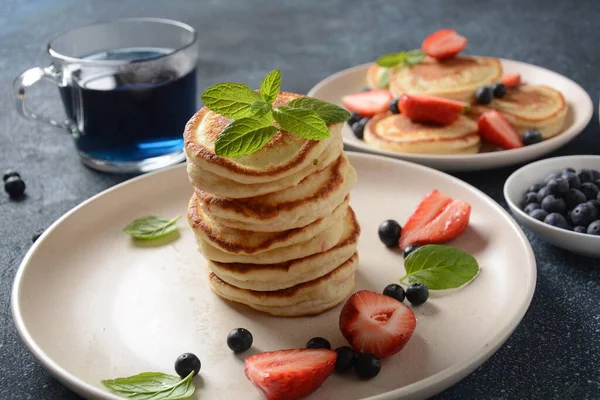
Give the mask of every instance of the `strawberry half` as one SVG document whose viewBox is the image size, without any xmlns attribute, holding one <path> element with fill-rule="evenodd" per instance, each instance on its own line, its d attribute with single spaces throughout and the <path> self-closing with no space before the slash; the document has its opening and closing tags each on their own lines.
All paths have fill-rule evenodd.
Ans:
<svg viewBox="0 0 600 400">
<path fill-rule="evenodd" d="M 441 60 L 453 57 L 462 51 L 466 47 L 468 42 L 466 38 L 456 33 L 456 31 L 451 29 L 442 29 L 428 36 L 423 42 L 421 47 L 424 52 L 431 57 Z"/>
<path fill-rule="evenodd" d="M 394 298 L 366 290 L 362 290 L 353 294 L 348 300 L 340 313 L 339 326 L 343 335 L 356 352 L 369 352 L 380 358 L 390 356 L 399 352 L 407 343 L 416 327 L 416 319 L 412 310 L 408 307 Z"/>
<path fill-rule="evenodd" d="M 520 134 L 508 120 L 499 112 L 495 110 L 489 110 L 482 114 L 477 121 L 480 135 L 490 143 L 505 149 L 513 149 L 521 147 L 524 145 Z"/>
<path fill-rule="evenodd" d="M 402 235 L 399 242 L 399 247 L 403 249 L 410 245 L 415 244 L 421 245 L 428 244 L 442 243 L 453 239 L 460 235 L 466 228 L 469 222 L 471 207 L 467 202 L 456 200 L 436 190 L 432 190 L 420 203 L 405 225 L 402 231 Z"/>
<path fill-rule="evenodd" d="M 436 123 L 437 124 L 448 125 L 456 121 L 461 113 L 469 109 L 469 105 L 466 103 L 432 96 L 420 95 L 410 95 L 406 94 L 401 96 L 398 104 L 401 113 L 414 122 Z"/>
<path fill-rule="evenodd" d="M 357 113 L 364 117 L 373 117 L 374 115 L 382 113 L 388 110 L 389 105 L 393 97 L 389 90 L 383 89 L 377 89 L 353 94 L 342 97 L 342 101 L 344 105 L 349 111 Z"/>
<path fill-rule="evenodd" d="M 517 87 L 521 85 L 521 75 L 519 74 L 504 74 L 501 81 L 507 88 L 513 88 Z"/>
<path fill-rule="evenodd" d="M 334 370 L 338 354 L 334 351 L 323 349 L 293 349 L 262 353 L 249 357 L 245 361 L 245 375 L 261 393 L 269 400 L 294 400 L 305 396 L 313 392 L 320 387 L 325 380 L 331 375 Z"/>
</svg>

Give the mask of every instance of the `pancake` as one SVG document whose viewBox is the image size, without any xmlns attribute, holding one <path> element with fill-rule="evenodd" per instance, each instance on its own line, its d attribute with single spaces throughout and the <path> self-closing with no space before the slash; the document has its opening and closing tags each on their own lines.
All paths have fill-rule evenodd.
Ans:
<svg viewBox="0 0 600 400">
<path fill-rule="evenodd" d="M 427 57 L 422 63 L 409 67 L 393 68 L 390 75 L 390 91 L 398 98 L 404 93 L 413 94 L 423 94 L 467 102 L 472 102 L 475 96 L 475 92 L 479 87 L 499 81 L 502 75 L 502 67 L 500 62 L 497 58 L 465 56 L 442 61 Z"/>
<path fill-rule="evenodd" d="M 214 151 L 214 145 L 219 135 L 231 120 L 215 113 L 204 107 L 190 119 L 185 128 L 184 135 L 185 152 L 187 157 L 191 182 L 198 188 L 225 197 L 232 197 L 204 185 L 195 179 L 199 174 L 202 179 L 201 171 L 205 171 L 227 181 L 232 181 L 247 185 L 264 184 L 282 180 L 287 177 L 296 176 L 283 186 L 278 186 L 273 191 L 292 186 L 310 174 L 326 166 L 323 161 L 329 151 L 331 162 L 337 159 L 342 149 L 338 144 L 342 124 L 329 125 L 331 136 L 321 141 L 308 140 L 284 131 L 279 131 L 268 144 L 255 153 L 235 158 L 226 158 L 217 156 Z M 281 92 L 273 105 L 284 105 L 301 95 Z M 212 181 L 219 180 L 211 176 Z"/>
<path fill-rule="evenodd" d="M 373 117 L 367 124 L 364 131 L 364 141 L 374 147 L 382 149 L 405 153 L 430 154 L 470 154 L 479 152 L 481 141 L 478 131 L 477 123 L 469 118 L 461 115 L 453 124 L 446 126 L 413 122 L 401 114 L 384 113 Z"/>
<path fill-rule="evenodd" d="M 366 79 L 367 83 L 367 86 L 371 88 L 371 89 L 386 88 L 389 86 L 387 85 L 380 86 L 381 81 L 383 76 L 385 72 L 388 68 L 382 67 L 375 63 L 374 63 L 369 66 L 367 73 Z"/>
<path fill-rule="evenodd" d="M 328 167 L 305 178 L 297 185 L 285 190 L 261 196 L 241 200 L 218 197 L 204 191 L 196 190 L 196 195 L 199 205 L 204 213 L 208 215 L 216 222 L 227 227 L 258 232 L 277 232 L 306 226 L 318 219 L 330 215 L 349 193 L 356 181 L 356 173 L 350 164 L 346 156 L 342 153 L 335 162 L 331 163 Z"/>
<path fill-rule="evenodd" d="M 346 213 L 344 229 L 342 236 L 337 244 L 329 250 L 306 257 L 275 264 L 260 265 L 244 263 L 223 263 L 208 260 L 208 266 L 212 272 L 225 282 L 238 288 L 262 291 L 270 291 L 283 289 L 294 286 L 307 281 L 313 280 L 330 272 L 346 261 L 355 254 L 360 231 L 360 227 L 353 211 L 351 209 Z"/>
<path fill-rule="evenodd" d="M 238 288 L 227 283 L 207 268 L 208 279 L 213 291 L 220 296 L 229 300 L 245 304 L 257 310 L 277 316 L 284 316 L 288 317 L 313 315 L 321 313 L 341 303 L 354 289 L 354 274 L 358 266 L 358 256 L 356 252 L 351 258 L 329 273 L 319 278 L 286 289 L 265 292 Z"/>
<path fill-rule="evenodd" d="M 305 257 L 314 254 L 326 251 L 335 246 L 339 241 L 344 231 L 345 221 L 345 217 L 340 217 L 335 223 L 306 241 L 287 246 L 274 248 L 253 254 L 227 252 L 222 249 L 215 246 L 196 234 L 195 238 L 201 252 L 207 260 L 211 260 L 226 263 L 274 264 Z M 348 206 L 345 213 L 351 212 Z"/>
<path fill-rule="evenodd" d="M 507 94 L 501 98 L 494 99 L 490 105 L 486 106 L 474 104 L 471 110 L 472 115 L 477 116 L 491 108 L 498 110 L 521 132 L 531 129 L 536 129 L 540 131 L 545 140 L 557 135 L 562 131 L 568 110 L 568 106 L 563 96 L 559 91 L 544 85 L 523 85 L 517 88 L 507 90 Z"/>
</svg>

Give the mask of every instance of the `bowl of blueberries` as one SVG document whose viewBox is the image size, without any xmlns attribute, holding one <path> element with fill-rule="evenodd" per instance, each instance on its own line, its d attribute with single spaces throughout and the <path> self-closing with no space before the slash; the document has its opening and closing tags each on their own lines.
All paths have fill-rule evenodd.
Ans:
<svg viewBox="0 0 600 400">
<path fill-rule="evenodd" d="M 524 225 L 536 233 L 543 239 L 561 248 L 589 256 L 600 257 L 600 156 L 569 156 L 546 159 L 524 166 L 512 174 L 507 180 L 504 187 L 504 196 L 515 218 Z"/>
</svg>

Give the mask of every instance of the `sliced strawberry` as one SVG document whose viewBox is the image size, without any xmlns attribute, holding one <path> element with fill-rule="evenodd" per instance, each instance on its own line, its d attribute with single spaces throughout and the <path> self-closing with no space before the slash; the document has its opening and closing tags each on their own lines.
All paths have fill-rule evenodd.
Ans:
<svg viewBox="0 0 600 400">
<path fill-rule="evenodd" d="M 293 349 L 262 353 L 249 357 L 245 361 L 245 375 L 261 393 L 269 400 L 294 400 L 305 396 L 313 392 L 320 387 L 325 380 L 331 375 L 334 370 L 337 357 L 337 352 L 324 349 Z"/>
<path fill-rule="evenodd" d="M 471 207 L 468 203 L 458 200 L 454 200 L 450 197 L 436 190 L 432 190 L 421 202 L 408 220 L 403 229 L 399 244 L 401 249 L 413 244 L 423 245 L 428 244 L 442 243 L 453 239 L 460 235 L 466 228 L 469 222 Z"/>
<path fill-rule="evenodd" d="M 399 108 L 402 113 L 411 120 L 415 122 L 435 123 L 444 125 L 448 125 L 457 120 L 460 114 L 470 107 L 467 103 L 460 102 L 437 97 L 422 95 L 410 95 L 404 94 L 399 101 Z"/>
<path fill-rule="evenodd" d="M 490 143 L 505 149 L 513 149 L 521 147 L 524 145 L 520 134 L 508 120 L 499 112 L 495 110 L 489 110 L 482 114 L 477 121 L 480 135 Z"/>
<path fill-rule="evenodd" d="M 348 300 L 340 312 L 339 326 L 343 335 L 355 351 L 372 353 L 380 358 L 390 356 L 399 352 L 407 343 L 416 327 L 416 319 L 411 309 L 394 298 L 366 290 L 362 290 L 353 294 Z"/>
<path fill-rule="evenodd" d="M 462 51 L 466 47 L 468 42 L 466 38 L 456 33 L 456 31 L 451 29 L 442 29 L 428 36 L 423 42 L 421 47 L 424 52 L 431 57 L 441 60 L 453 57 Z"/>
<path fill-rule="evenodd" d="M 371 117 L 377 114 L 387 111 L 390 103 L 393 97 L 389 90 L 383 89 L 374 89 L 369 91 L 352 94 L 342 97 L 342 101 L 345 107 L 352 112 L 355 112 L 364 117 Z"/>
<path fill-rule="evenodd" d="M 519 74 L 504 74 L 501 81 L 507 88 L 513 88 L 517 87 L 521 85 L 521 75 Z"/>
</svg>

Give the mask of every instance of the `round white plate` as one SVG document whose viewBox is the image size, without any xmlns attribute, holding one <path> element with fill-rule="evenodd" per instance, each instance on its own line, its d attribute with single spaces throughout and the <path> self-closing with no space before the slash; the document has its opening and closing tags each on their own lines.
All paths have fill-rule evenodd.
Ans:
<svg viewBox="0 0 600 400">
<path fill-rule="evenodd" d="M 524 82 L 534 84 L 545 84 L 561 91 L 567 102 L 569 107 L 563 132 L 555 137 L 541 143 L 517 149 L 493 152 L 489 152 L 467 155 L 441 155 L 401 153 L 373 148 L 363 141 L 355 137 L 349 126 L 345 124 L 342 133 L 345 145 L 350 149 L 402 159 L 428 166 L 445 171 L 462 171 L 479 170 L 502 167 L 526 162 L 540 157 L 560 148 L 575 138 L 588 124 L 593 114 L 593 104 L 591 98 L 583 88 L 569 78 L 544 68 L 514 60 L 500 59 L 505 73 L 520 73 Z M 341 105 L 341 98 L 345 95 L 358 92 L 362 88 L 366 86 L 366 71 L 370 64 L 364 64 L 338 72 L 316 84 L 307 95 L 336 104 Z"/>
<path fill-rule="evenodd" d="M 192 190 L 182 165 L 123 183 L 83 203 L 58 220 L 33 246 L 18 269 L 13 289 L 12 306 L 14 320 L 23 341 L 48 370 L 67 386 L 88 399 L 116 399 L 99 383 L 103 379 L 127 376 L 146 371 L 159 371 L 173 374 L 174 359 L 183 352 L 195 352 L 202 361 L 201 377 L 197 381 L 196 399 L 261 399 L 258 393 L 244 375 L 243 357 L 261 351 L 303 347 L 310 337 L 325 336 L 335 348 L 346 343 L 338 329 L 339 306 L 316 317 L 286 319 L 269 316 L 220 299 L 210 291 L 204 272 L 205 261 L 197 251 L 192 232 L 183 220 L 179 222 L 180 238 L 157 248 L 135 244 L 121 229 L 132 220 L 143 215 L 184 216 Z M 360 178 L 350 200 L 361 222 L 360 259 L 356 289 L 379 291 L 404 275 L 402 255 L 386 249 L 378 239 L 377 226 L 389 217 L 404 222 L 424 195 L 434 188 L 472 204 L 472 221 L 464 234 L 452 243 L 474 255 L 481 265 L 481 274 L 464 289 L 414 308 L 418 321 L 415 333 L 403 351 L 383 361 L 382 371 L 374 380 L 364 381 L 348 376 L 333 375 L 310 399 L 389 399 L 426 397 L 451 386 L 489 358 L 509 336 L 526 312 L 534 291 L 536 276 L 535 258 L 526 237 L 510 216 L 490 198 L 465 183 L 435 170 L 392 159 L 352 153 L 348 155 Z M 226 346 L 226 334 L 235 327 L 245 327 L 254 334 L 254 347 L 247 354 L 235 355 Z"/>
</svg>

